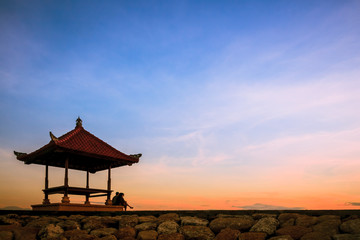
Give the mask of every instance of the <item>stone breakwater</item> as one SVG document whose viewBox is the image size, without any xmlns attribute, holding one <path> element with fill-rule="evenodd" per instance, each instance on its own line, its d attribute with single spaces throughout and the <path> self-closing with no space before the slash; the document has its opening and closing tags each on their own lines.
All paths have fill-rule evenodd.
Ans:
<svg viewBox="0 0 360 240">
<path fill-rule="evenodd" d="M 238 212 L 219 211 L 215 212 L 207 211 L 184 212 L 180 211 L 168 212 L 131 212 L 90 215 L 85 213 L 59 213 L 53 214 L 41 213 L 35 214 L 29 210 L 29 215 L 16 213 L 0 213 L 0 240 L 28 240 L 32 239 L 71 240 L 115 240 L 119 239 L 130 240 L 213 240 L 296 240 L 360 240 L 360 211 L 332 214 L 331 210 L 320 215 L 310 211 L 298 212 L 285 212 L 281 211 L 267 212 L 246 211 Z"/>
</svg>

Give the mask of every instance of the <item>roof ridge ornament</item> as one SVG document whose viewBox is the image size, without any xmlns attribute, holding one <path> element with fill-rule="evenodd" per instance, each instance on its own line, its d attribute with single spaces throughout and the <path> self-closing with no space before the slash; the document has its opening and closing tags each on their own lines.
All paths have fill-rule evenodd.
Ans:
<svg viewBox="0 0 360 240">
<path fill-rule="evenodd" d="M 82 121 L 80 117 L 78 117 L 76 121 L 76 129 L 78 127 L 82 127 Z"/>
<path fill-rule="evenodd" d="M 50 131 L 49 133 L 52 141 L 56 142 L 57 140 L 58 142 L 58 138 Z"/>
</svg>

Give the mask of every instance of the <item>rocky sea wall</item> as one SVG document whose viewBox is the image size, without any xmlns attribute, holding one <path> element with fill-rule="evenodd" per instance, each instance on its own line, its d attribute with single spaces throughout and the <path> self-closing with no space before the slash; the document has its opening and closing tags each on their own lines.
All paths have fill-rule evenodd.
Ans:
<svg viewBox="0 0 360 240">
<path fill-rule="evenodd" d="M 360 240 L 360 210 L 326 211 L 309 211 L 305 210 L 293 211 L 257 211 L 134 211 L 115 213 L 109 212 L 93 213 L 85 212 L 45 212 L 23 211 L 0 211 L 0 240 L 28 240 L 32 239 L 71 240 L 93 240 L 97 239 L 110 240 L 122 239 L 127 240 L 200 240 L 293 240 Z"/>
</svg>

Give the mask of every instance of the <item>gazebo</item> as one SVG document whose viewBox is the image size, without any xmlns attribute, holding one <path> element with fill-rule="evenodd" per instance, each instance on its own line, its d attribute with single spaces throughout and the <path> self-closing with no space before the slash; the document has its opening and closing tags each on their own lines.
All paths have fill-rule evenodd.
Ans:
<svg viewBox="0 0 360 240">
<path fill-rule="evenodd" d="M 128 155 L 119 151 L 87 131 L 82 127 L 82 121 L 79 117 L 76 121 L 76 128 L 57 138 L 50 132 L 51 139 L 49 143 L 37 150 L 29 154 L 13 151 L 18 160 L 22 161 L 26 164 L 37 164 L 45 166 L 45 187 L 43 190 L 45 196 L 42 204 L 32 205 L 33 210 L 58 211 L 121 211 L 124 209 L 120 206 L 113 206 L 111 200 L 111 169 L 123 166 L 130 166 L 135 163 L 138 163 L 141 154 Z M 49 166 L 65 168 L 64 186 L 49 187 L 48 168 Z M 100 189 L 90 188 L 89 183 L 89 173 L 94 173 L 105 170 L 109 171 L 108 172 L 107 189 Z M 73 187 L 68 184 L 68 169 L 86 171 L 86 187 Z M 84 204 L 70 203 L 69 195 L 81 195 L 85 196 L 85 200 Z M 106 200 L 105 205 L 95 204 L 90 204 L 89 198 L 106 196 Z M 60 203 L 50 203 L 49 194 L 64 194 Z"/>
</svg>

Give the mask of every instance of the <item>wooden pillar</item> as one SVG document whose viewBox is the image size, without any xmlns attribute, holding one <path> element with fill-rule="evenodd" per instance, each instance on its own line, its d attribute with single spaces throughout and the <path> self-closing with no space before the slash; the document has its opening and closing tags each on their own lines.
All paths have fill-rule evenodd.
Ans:
<svg viewBox="0 0 360 240">
<path fill-rule="evenodd" d="M 111 192 L 111 165 L 109 165 L 108 170 L 108 176 L 107 189 L 108 191 L 107 195 L 107 199 L 105 203 L 107 205 L 111 205 L 112 203 L 111 199 L 110 198 L 111 194 L 110 190 Z"/>
<path fill-rule="evenodd" d="M 89 189 L 89 172 L 87 169 L 86 182 L 86 188 Z M 85 204 L 90 204 L 89 198 L 90 194 L 88 192 L 86 195 L 86 199 Z"/>
<path fill-rule="evenodd" d="M 62 199 L 62 203 L 70 203 L 70 200 L 68 196 L 68 168 L 69 160 L 68 156 L 65 160 L 65 170 L 64 187 L 64 197 Z"/>
<path fill-rule="evenodd" d="M 48 181 L 49 183 L 48 176 L 48 165 L 46 165 L 45 172 L 45 190 L 47 190 L 48 188 Z M 45 197 L 43 201 L 43 204 L 50 204 L 50 202 L 48 198 L 48 193 L 45 191 Z"/>
</svg>

